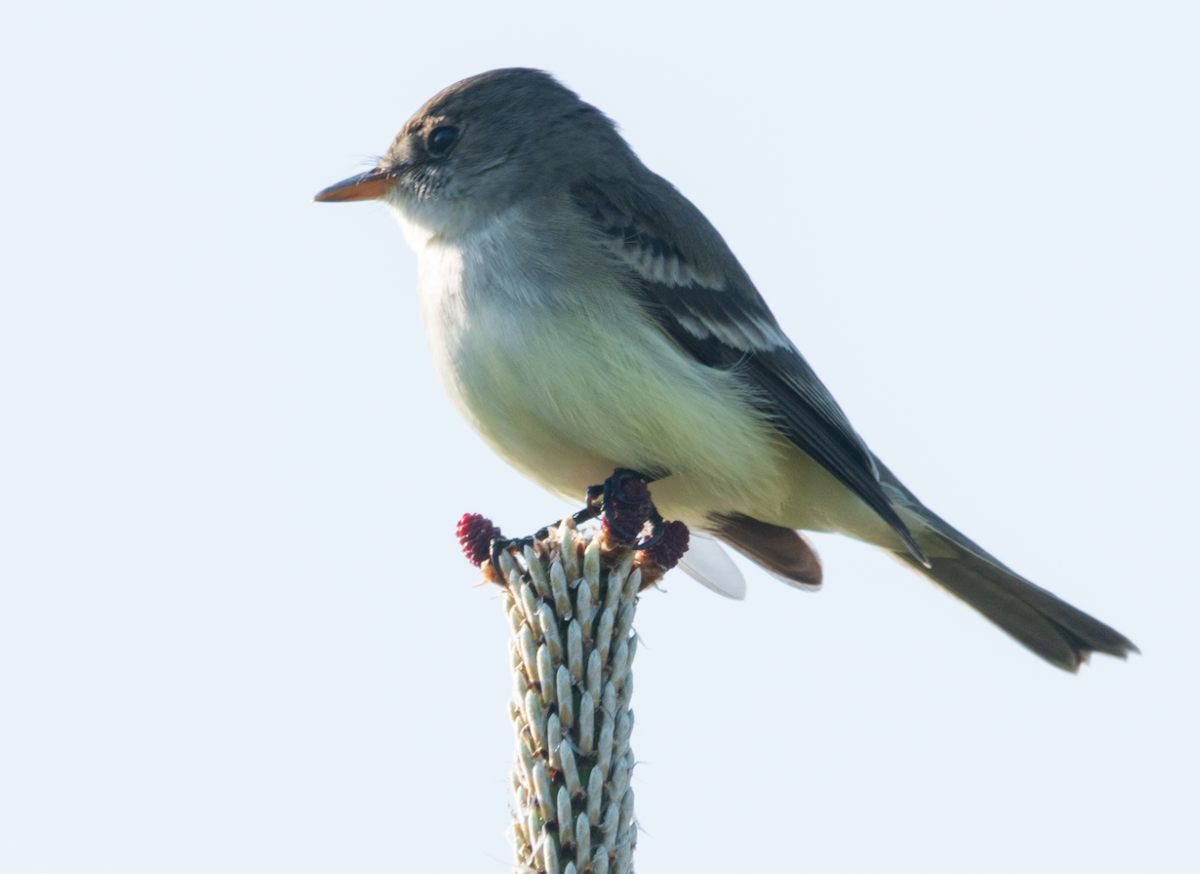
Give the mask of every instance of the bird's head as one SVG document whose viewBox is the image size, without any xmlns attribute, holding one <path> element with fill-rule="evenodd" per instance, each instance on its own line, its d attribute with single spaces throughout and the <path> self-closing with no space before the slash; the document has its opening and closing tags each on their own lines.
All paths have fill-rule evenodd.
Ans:
<svg viewBox="0 0 1200 874">
<path fill-rule="evenodd" d="M 397 210 L 405 221 L 422 227 L 430 234 L 443 233 L 490 218 L 527 199 L 566 189 L 580 178 L 626 173 L 637 160 L 607 117 L 543 71 L 515 68 L 490 71 L 461 81 L 438 93 L 410 118 L 374 169 L 326 188 L 315 197 L 320 202 L 380 199 Z"/>
</svg>

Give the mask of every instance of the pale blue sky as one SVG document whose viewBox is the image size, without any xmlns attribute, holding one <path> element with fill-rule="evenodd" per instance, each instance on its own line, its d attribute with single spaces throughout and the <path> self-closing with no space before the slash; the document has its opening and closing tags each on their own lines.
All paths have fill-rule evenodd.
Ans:
<svg viewBox="0 0 1200 874">
<path fill-rule="evenodd" d="M 458 553 L 453 524 L 464 511 L 485 512 L 511 533 L 531 530 L 568 509 L 503 467 L 459 420 L 437 387 L 416 313 L 415 260 L 381 206 L 310 204 L 314 192 L 368 165 L 415 108 L 451 81 L 501 65 L 546 67 L 613 117 L 649 166 L 678 185 L 720 228 L 787 329 L 873 448 L 925 502 L 1022 573 L 1128 634 L 1146 653 L 1126 663 L 1099 657 L 1074 678 L 1048 667 L 916 575 L 861 544 L 819 536 L 827 587 L 817 596 L 789 591 L 747 564 L 749 599 L 731 604 L 678 575 L 642 601 L 635 701 L 640 871 L 1178 872 L 1196 864 L 1198 698 L 1197 446 L 1200 24 L 1194 4 L 1046 2 L 1011 3 L 637 4 L 262 4 L 27 4 L 4 12 L 0 351 L 0 867 L 7 872 L 507 871 L 507 620 Z"/>
</svg>

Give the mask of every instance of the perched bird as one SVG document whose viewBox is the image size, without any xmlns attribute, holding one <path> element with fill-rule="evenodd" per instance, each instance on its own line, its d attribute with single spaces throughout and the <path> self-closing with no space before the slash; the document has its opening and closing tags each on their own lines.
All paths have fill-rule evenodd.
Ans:
<svg viewBox="0 0 1200 874">
<path fill-rule="evenodd" d="M 823 571 L 814 550 L 796 529 L 837 532 L 889 551 L 967 603 L 1052 665 L 1074 671 L 1092 650 L 1123 657 L 1136 649 L 1126 637 L 1019 576 L 929 510 L 874 456 L 780 326 L 738 260 L 706 217 L 668 182 L 645 167 L 605 115 L 541 70 L 502 68 L 466 79 L 440 92 L 411 117 L 375 169 L 322 190 L 317 201 L 381 200 L 393 209 L 418 258 L 421 314 L 442 384 L 468 422 L 511 465 L 553 492 L 574 500 L 620 467 L 654 476 L 653 499 L 661 512 L 738 550 L 782 580 L 806 589 L 820 586 Z M 713 542 L 687 555 L 689 573 L 736 598 L 745 590 L 739 573 Z"/>
</svg>

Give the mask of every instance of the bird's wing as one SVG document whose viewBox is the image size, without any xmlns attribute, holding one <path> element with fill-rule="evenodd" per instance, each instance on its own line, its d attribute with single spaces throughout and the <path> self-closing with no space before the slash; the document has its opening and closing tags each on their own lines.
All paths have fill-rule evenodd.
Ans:
<svg viewBox="0 0 1200 874">
<path fill-rule="evenodd" d="M 917 560 L 928 563 L 883 489 L 873 457 L 836 402 L 783 331 L 732 252 L 700 211 L 664 180 L 650 172 L 635 182 L 593 179 L 578 183 L 572 190 L 573 203 L 592 221 L 604 245 L 630 268 L 632 286 L 646 310 L 678 345 L 706 366 L 723 369 L 734 368 L 754 389 L 760 407 L 790 440 L 855 493 L 897 532 Z"/>
</svg>

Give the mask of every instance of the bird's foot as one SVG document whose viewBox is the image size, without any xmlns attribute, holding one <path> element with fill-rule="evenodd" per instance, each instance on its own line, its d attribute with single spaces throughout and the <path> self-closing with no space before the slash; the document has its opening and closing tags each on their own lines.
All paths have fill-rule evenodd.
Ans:
<svg viewBox="0 0 1200 874">
<path fill-rule="evenodd" d="M 604 514 L 603 528 L 606 533 L 621 545 L 638 550 L 650 548 L 661 539 L 664 522 L 651 500 L 648 484 L 655 481 L 655 477 L 631 469 L 617 469 L 602 485 L 590 487 L 588 491 L 588 510 L 592 512 L 592 518 Z M 645 540 L 640 539 L 647 523 L 651 522 L 651 532 Z"/>
<path fill-rule="evenodd" d="M 569 517 L 575 525 L 602 517 L 602 536 L 614 547 L 646 552 L 665 569 L 673 567 L 687 547 L 687 528 L 680 522 L 666 523 L 652 502 L 648 485 L 657 478 L 631 469 L 617 469 L 605 482 L 586 489 L 586 506 Z M 551 530 L 561 523 L 544 526 L 531 536 L 506 539 L 492 523 L 477 514 L 467 514 L 459 524 L 459 538 L 469 559 L 478 566 L 486 561 L 497 583 L 506 579 L 500 558 L 504 553 L 516 550 L 518 554 L 551 536 Z M 664 534 L 670 542 L 664 542 Z"/>
</svg>

